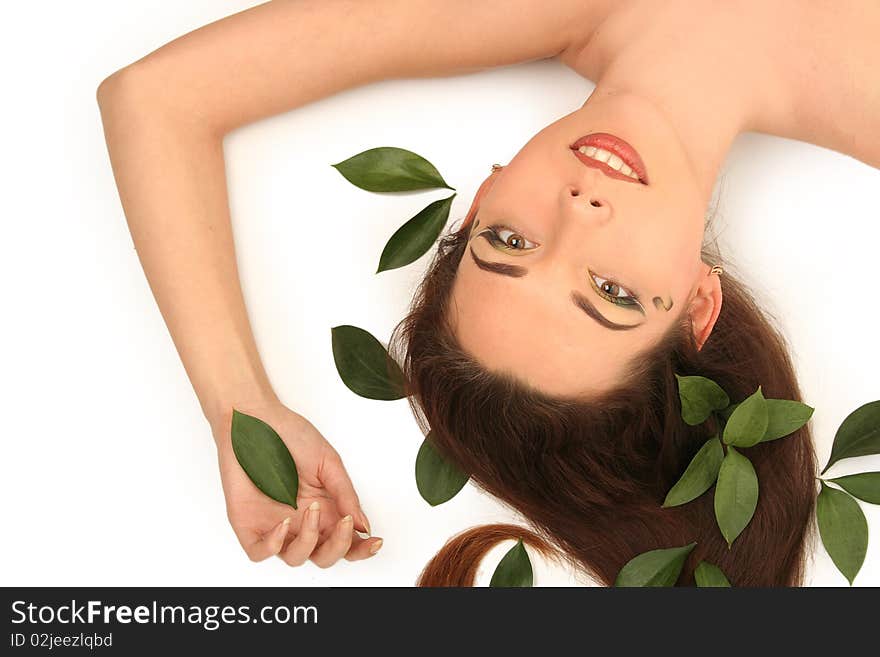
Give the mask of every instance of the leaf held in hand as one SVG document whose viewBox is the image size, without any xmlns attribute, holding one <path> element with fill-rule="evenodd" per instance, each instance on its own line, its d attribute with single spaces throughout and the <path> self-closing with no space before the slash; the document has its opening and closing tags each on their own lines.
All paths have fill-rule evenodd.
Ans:
<svg viewBox="0 0 880 657">
<path fill-rule="evenodd" d="M 395 147 L 377 147 L 362 152 L 332 166 L 351 183 L 364 190 L 375 192 L 394 192 L 441 188 L 455 189 L 447 184 L 433 164 L 421 156 L 411 151 Z"/>
<path fill-rule="evenodd" d="M 739 404 L 730 416 L 724 428 L 723 439 L 726 444 L 741 447 L 750 447 L 761 441 L 765 434 L 769 420 L 769 416 L 766 402 L 760 384 L 755 392 Z"/>
<path fill-rule="evenodd" d="M 490 587 L 533 587 L 533 572 L 531 562 L 521 539 L 519 539 L 514 547 L 509 550 L 501 560 L 493 573 L 490 583 Z"/>
<path fill-rule="evenodd" d="M 417 487 L 422 498 L 432 506 L 436 506 L 453 498 L 464 486 L 470 478 L 457 465 L 445 459 L 439 452 L 431 440 L 430 431 L 425 438 L 418 452 L 415 465 L 415 475 Z"/>
<path fill-rule="evenodd" d="M 729 406 L 729 398 L 725 391 L 716 383 L 710 379 L 700 376 L 681 376 L 676 373 L 682 410 L 682 418 L 688 424 L 693 426 L 701 423 L 707 419 L 713 410 L 721 410 Z"/>
<path fill-rule="evenodd" d="M 759 491 L 756 473 L 749 459 L 737 452 L 733 447 L 729 447 L 726 455 L 721 465 L 715 491 L 714 506 L 717 523 L 729 547 L 749 523 L 756 509 Z"/>
<path fill-rule="evenodd" d="M 381 255 L 377 273 L 409 265 L 430 250 L 441 233 L 448 219 L 454 194 L 448 197 L 431 203 L 400 227 L 391 237 L 387 243 Z"/>
<path fill-rule="evenodd" d="M 838 485 L 853 496 L 863 501 L 874 504 L 880 504 L 880 472 L 865 472 L 832 479 L 830 481 Z"/>
<path fill-rule="evenodd" d="M 699 587 L 731 587 L 730 583 L 721 569 L 715 565 L 705 561 L 700 561 L 694 572 L 696 585 Z"/>
<path fill-rule="evenodd" d="M 695 455 L 679 480 L 669 491 L 663 503 L 662 507 L 673 507 L 689 502 L 701 495 L 711 487 L 716 481 L 721 464 L 724 458 L 724 452 L 719 438 L 716 436 L 707 441 Z"/>
<path fill-rule="evenodd" d="M 617 576 L 614 585 L 616 587 L 672 587 L 678 579 L 686 559 L 696 543 L 694 542 L 685 546 L 652 550 L 638 555 L 625 564 Z"/>
<path fill-rule="evenodd" d="M 880 453 L 880 400 L 864 404 L 848 415 L 838 429 L 835 436 L 829 461 L 822 471 L 823 475 L 831 465 L 842 459 L 859 456 L 876 454 Z"/>
<path fill-rule="evenodd" d="M 297 508 L 298 475 L 294 460 L 282 439 L 271 426 L 259 419 L 233 409 L 231 436 L 233 450 L 237 460 L 250 479 L 264 494 L 281 503 Z"/>
<path fill-rule="evenodd" d="M 838 569 L 847 579 L 851 586 L 863 563 L 868 546 L 868 526 L 864 515 L 858 503 L 847 493 L 834 489 L 821 482 L 821 491 L 817 500 L 816 514 L 821 540 L 832 560 Z"/>
<path fill-rule="evenodd" d="M 351 325 L 340 325 L 332 328 L 332 349 L 337 371 L 346 386 L 361 397 L 377 400 L 395 400 L 405 397 L 405 378 L 398 364 L 392 359 L 383 345 L 367 331 Z"/>
</svg>

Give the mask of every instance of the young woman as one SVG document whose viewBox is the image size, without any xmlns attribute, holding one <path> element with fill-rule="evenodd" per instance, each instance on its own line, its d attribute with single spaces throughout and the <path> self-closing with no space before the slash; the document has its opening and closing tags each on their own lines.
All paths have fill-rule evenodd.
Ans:
<svg viewBox="0 0 880 657">
<path fill-rule="evenodd" d="M 452 540 L 423 572 L 421 584 L 470 584 L 478 558 L 497 541 L 514 535 L 569 559 L 607 584 L 637 552 L 698 541 L 681 581 L 692 582 L 692 566 L 703 558 L 720 566 L 735 585 L 801 584 L 815 494 L 815 458 L 808 428 L 749 450 L 761 484 L 760 502 L 751 523 L 729 550 L 715 524 L 710 495 L 672 509 L 661 509 L 662 498 L 715 427 L 682 423 L 674 373 L 712 377 L 738 402 L 761 384 L 766 398 L 801 398 L 785 342 L 705 239 L 705 216 L 718 169 L 739 132 L 758 131 L 812 142 L 880 167 L 880 145 L 872 119 L 880 110 L 876 2 L 847 3 L 573 0 L 556 1 L 275 0 L 185 34 L 107 78 L 98 91 L 107 142 L 124 209 L 141 262 L 216 439 L 229 519 L 247 554 L 256 561 L 276 554 L 293 566 L 310 559 L 319 566 L 368 557 L 381 547 L 381 538 L 357 535 L 370 527 L 339 456 L 308 420 L 279 403 L 263 370 L 245 313 L 235 264 L 225 185 L 221 138 L 236 127 L 356 86 L 384 79 L 446 76 L 552 57 L 597 83 L 584 105 L 536 134 L 505 167 L 492 167 L 462 226 L 443 237 L 410 312 L 395 332 L 391 350 L 405 367 L 413 411 L 438 446 L 480 485 L 524 514 L 538 533 L 503 525 L 474 529 Z M 298 511 L 262 496 L 238 466 L 229 443 L 232 408 L 258 416 L 276 428 L 290 449 L 301 473 Z"/>
</svg>

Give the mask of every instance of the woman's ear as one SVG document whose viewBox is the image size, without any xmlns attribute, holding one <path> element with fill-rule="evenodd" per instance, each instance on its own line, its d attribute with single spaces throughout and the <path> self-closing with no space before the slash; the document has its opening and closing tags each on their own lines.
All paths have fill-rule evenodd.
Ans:
<svg viewBox="0 0 880 657">
<path fill-rule="evenodd" d="M 481 199 L 491 187 L 503 167 L 496 170 L 493 170 L 480 186 L 473 200 L 467 215 L 461 227 L 464 228 L 470 225 L 478 211 Z"/>
<path fill-rule="evenodd" d="M 701 268 L 701 280 L 694 293 L 688 310 L 698 349 L 702 349 L 703 345 L 711 333 L 720 311 L 722 303 L 722 293 L 720 276 L 715 274 L 711 273 L 711 266 L 704 264 Z"/>
</svg>

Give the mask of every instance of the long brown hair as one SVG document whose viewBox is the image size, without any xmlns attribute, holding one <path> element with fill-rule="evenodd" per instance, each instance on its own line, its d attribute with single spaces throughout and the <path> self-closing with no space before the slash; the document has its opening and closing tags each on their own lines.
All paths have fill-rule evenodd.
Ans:
<svg viewBox="0 0 880 657">
<path fill-rule="evenodd" d="M 812 518 L 816 494 L 816 459 L 808 424 L 788 437 L 757 445 L 745 451 L 755 467 L 761 489 L 753 520 L 729 549 L 715 521 L 712 491 L 683 506 L 662 509 L 661 503 L 698 449 L 719 430 L 712 420 L 694 427 L 682 421 L 675 374 L 708 376 L 724 388 L 733 402 L 741 401 L 761 385 L 765 397 L 802 400 L 785 339 L 756 304 L 748 288 L 726 269 L 722 278 L 723 304 L 710 337 L 698 351 L 685 308 L 666 336 L 632 361 L 627 378 L 613 390 L 591 400 L 551 397 L 506 374 L 490 372 L 461 348 L 447 318 L 452 284 L 469 236 L 465 227 L 443 234 L 406 317 L 395 327 L 388 350 L 404 369 L 409 402 L 423 433 L 429 432 L 439 451 L 469 474 L 473 482 L 526 517 L 533 530 L 498 524 L 473 528 L 451 539 L 426 566 L 417 583 L 422 586 L 472 586 L 478 562 L 493 545 L 506 538 L 519 538 L 544 554 L 568 561 L 609 586 L 627 560 L 644 551 L 696 542 L 678 583 L 693 584 L 693 569 L 701 559 L 720 566 L 734 586 L 801 585 L 806 557 L 812 538 Z M 703 261 L 718 254 L 708 244 L 703 247 Z"/>
</svg>

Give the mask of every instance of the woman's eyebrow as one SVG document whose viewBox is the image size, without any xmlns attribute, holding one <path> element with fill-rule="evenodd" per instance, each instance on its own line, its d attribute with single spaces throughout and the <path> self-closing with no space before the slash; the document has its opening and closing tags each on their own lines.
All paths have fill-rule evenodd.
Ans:
<svg viewBox="0 0 880 657">
<path fill-rule="evenodd" d="M 638 327 L 644 322 L 632 325 L 615 323 L 607 319 L 601 314 L 587 297 L 577 291 L 572 291 L 571 297 L 574 304 L 602 326 L 612 330 L 628 330 Z M 502 263 L 495 263 L 482 260 L 475 253 L 472 247 L 467 248 L 476 265 L 483 270 L 516 278 L 524 276 L 528 273 L 528 269 L 522 266 Z"/>
<path fill-rule="evenodd" d="M 612 330 L 630 330 L 642 325 L 644 322 L 632 325 L 626 324 L 620 324 L 610 321 L 602 315 L 588 298 L 576 290 L 571 291 L 571 298 L 574 304 L 601 325 Z"/>
<path fill-rule="evenodd" d="M 513 277 L 520 277 L 525 276 L 528 272 L 528 268 L 518 265 L 499 263 L 495 263 L 482 260 L 476 255 L 472 247 L 469 246 L 470 253 L 474 261 L 479 268 L 489 271 Z"/>
</svg>

